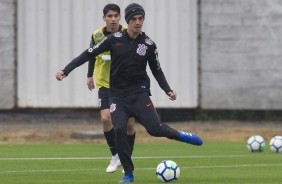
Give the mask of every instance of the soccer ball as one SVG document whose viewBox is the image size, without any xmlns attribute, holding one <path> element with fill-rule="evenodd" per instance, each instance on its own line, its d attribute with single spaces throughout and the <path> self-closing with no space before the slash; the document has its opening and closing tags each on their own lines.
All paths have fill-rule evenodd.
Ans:
<svg viewBox="0 0 282 184">
<path fill-rule="evenodd" d="M 269 143 L 270 149 L 274 152 L 281 153 L 282 151 L 282 136 L 276 136 L 272 138 Z"/>
<path fill-rule="evenodd" d="M 261 152 L 263 151 L 265 146 L 265 142 L 263 137 L 259 135 L 253 135 L 255 136 L 251 136 L 248 140 L 247 143 L 247 147 L 250 152 Z"/>
<path fill-rule="evenodd" d="M 178 179 L 180 175 L 180 169 L 176 163 L 174 161 L 170 160 L 165 160 L 161 162 L 160 162 L 157 167 L 156 170 L 156 174 L 158 179 L 162 182 L 169 182 L 174 181 Z"/>
</svg>

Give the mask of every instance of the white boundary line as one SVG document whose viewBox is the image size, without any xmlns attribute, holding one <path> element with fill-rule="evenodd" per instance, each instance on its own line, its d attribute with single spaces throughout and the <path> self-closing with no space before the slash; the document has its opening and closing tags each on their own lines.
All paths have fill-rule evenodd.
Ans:
<svg viewBox="0 0 282 184">
<path fill-rule="evenodd" d="M 182 165 L 181 169 L 203 169 L 220 168 L 231 168 L 250 167 L 267 167 L 282 166 L 282 164 L 241 164 L 243 165 L 237 164 L 239 165 L 223 165 L 205 166 L 197 166 L 183 167 Z M 59 169 L 55 169 L 53 170 L 32 170 L 14 171 L 0 171 L 0 174 L 9 173 L 27 173 L 46 172 L 75 172 L 84 171 L 82 172 L 89 171 L 104 171 L 104 169 L 65 169 L 57 170 Z M 157 168 L 137 168 L 134 170 L 154 170 Z"/>
<path fill-rule="evenodd" d="M 280 165 L 280 163 L 278 164 L 243 164 L 239 165 L 241 164 L 235 165 L 225 165 L 209 166 L 199 166 L 185 167 L 183 168 L 192 169 L 203 169 L 218 168 L 230 168 L 245 167 L 269 167 L 278 166 L 282 166 L 282 162 Z"/>
<path fill-rule="evenodd" d="M 181 169 L 201 169 L 220 168 L 231 168 L 252 167 L 265 167 L 282 166 L 282 162 L 280 165 L 280 163 L 278 164 L 247 164 L 223 165 L 201 166 L 182 166 Z M 243 157 L 249 157 L 252 155 L 220 155 L 216 156 L 212 155 L 208 155 L 204 156 L 163 156 L 133 157 L 134 161 L 136 159 L 166 159 L 187 158 L 231 158 L 238 157 L 236 158 Z M 33 160 L 107 160 L 111 158 L 109 157 L 71 157 L 67 158 L 64 157 L 60 158 L 0 158 L 0 161 L 4 161 Z M 55 169 L 53 170 L 34 170 L 10 171 L 0 171 L 0 174 L 9 173 L 26 173 L 45 172 L 69 172 L 90 171 L 104 171 L 104 169 L 65 169 L 57 170 L 59 169 Z M 136 168 L 136 170 L 155 170 L 155 168 Z"/>
<path fill-rule="evenodd" d="M 137 157 L 131 157 L 134 159 L 168 159 L 187 158 L 227 158 L 232 157 L 230 158 L 239 157 L 247 157 L 251 155 L 219 155 L 217 156 L 207 155 L 205 156 L 155 156 Z M 107 160 L 111 158 L 109 157 L 63 157 L 59 158 L 0 158 L 0 161 L 4 161 L 25 160 Z"/>
</svg>

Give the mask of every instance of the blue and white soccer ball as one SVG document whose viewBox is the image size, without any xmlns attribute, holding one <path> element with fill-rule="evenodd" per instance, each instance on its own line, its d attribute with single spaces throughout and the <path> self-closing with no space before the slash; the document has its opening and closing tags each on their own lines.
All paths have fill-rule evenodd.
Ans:
<svg viewBox="0 0 282 184">
<path fill-rule="evenodd" d="M 169 182 L 174 181 L 178 179 L 180 175 L 180 169 L 179 167 L 174 161 L 170 160 L 165 160 L 161 162 L 160 162 L 157 167 L 156 170 L 156 174 L 158 179 L 162 182 Z"/>
<path fill-rule="evenodd" d="M 259 135 L 253 135 L 255 136 L 251 136 L 248 140 L 247 143 L 247 147 L 250 152 L 261 152 L 263 151 L 265 146 L 265 142 L 263 137 Z"/>
<path fill-rule="evenodd" d="M 274 152 L 278 153 L 282 153 L 282 136 L 276 136 L 272 138 L 269 143 L 270 149 Z"/>
</svg>

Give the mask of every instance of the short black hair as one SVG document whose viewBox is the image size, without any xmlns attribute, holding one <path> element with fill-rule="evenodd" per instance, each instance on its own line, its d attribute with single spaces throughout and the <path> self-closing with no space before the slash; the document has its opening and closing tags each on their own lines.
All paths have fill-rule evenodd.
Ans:
<svg viewBox="0 0 282 184">
<path fill-rule="evenodd" d="M 118 5 L 114 4 L 108 4 L 104 7 L 103 12 L 103 13 L 105 17 L 107 13 L 111 10 L 111 11 L 115 11 L 119 13 L 117 14 L 120 14 L 120 7 Z"/>
</svg>

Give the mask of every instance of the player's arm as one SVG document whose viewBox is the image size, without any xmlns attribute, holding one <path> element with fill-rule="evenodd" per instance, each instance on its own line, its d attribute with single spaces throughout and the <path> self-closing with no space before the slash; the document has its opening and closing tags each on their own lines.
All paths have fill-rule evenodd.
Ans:
<svg viewBox="0 0 282 184">
<path fill-rule="evenodd" d="M 154 43 L 154 48 L 148 60 L 149 66 L 151 70 L 153 75 L 157 81 L 159 85 L 165 92 L 169 97 L 172 100 L 176 100 L 176 92 L 171 89 L 169 85 L 161 68 L 158 57 L 158 52 L 156 47 Z"/>
<path fill-rule="evenodd" d="M 90 53 L 89 53 L 88 49 L 87 49 L 78 56 L 71 61 L 64 69 L 57 72 L 56 74 L 56 78 L 57 80 L 61 80 L 69 75 L 70 72 L 76 68 L 80 66 L 86 62 L 94 57 L 96 57 Z"/>
<path fill-rule="evenodd" d="M 88 62 L 88 70 L 87 75 L 88 79 L 89 77 L 93 77 L 94 71 L 94 65 L 92 65 L 96 62 L 95 61 L 93 62 Z M 95 42 L 93 38 L 93 35 L 91 35 L 90 48 L 93 48 L 95 46 Z M 95 57 L 94 60 L 96 60 Z"/>
<path fill-rule="evenodd" d="M 87 85 L 89 90 L 92 91 L 94 89 L 95 89 L 94 81 L 93 79 L 94 69 L 94 65 L 96 58 L 94 58 L 94 62 L 88 62 L 88 66 L 87 79 Z M 90 47 L 94 47 L 95 46 L 95 42 L 93 38 L 93 35 L 91 35 Z"/>
<path fill-rule="evenodd" d="M 71 61 L 63 70 L 57 72 L 56 74 L 56 78 L 57 80 L 61 80 L 68 75 L 71 71 L 88 61 L 92 63 L 94 67 L 95 63 L 94 58 L 101 53 L 110 49 L 110 43 L 106 36 L 106 38 L 102 41 L 98 43 L 98 44 L 93 47 L 91 47 L 83 52 L 78 56 Z"/>
</svg>

